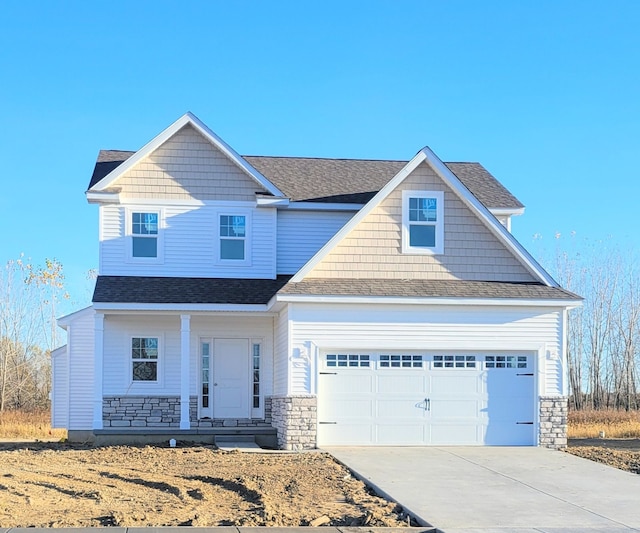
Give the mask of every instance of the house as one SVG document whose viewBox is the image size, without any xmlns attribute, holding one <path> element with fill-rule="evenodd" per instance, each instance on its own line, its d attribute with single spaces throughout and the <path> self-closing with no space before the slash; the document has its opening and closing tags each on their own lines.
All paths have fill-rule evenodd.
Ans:
<svg viewBox="0 0 640 533">
<path fill-rule="evenodd" d="M 524 213 L 522 204 L 478 163 L 444 163 L 427 147 L 409 161 L 388 161 L 242 156 L 189 112 L 136 152 L 101 151 L 86 193 L 88 201 L 99 206 L 99 273 L 91 306 L 58 320 L 68 335 L 68 345 L 53 355 L 53 427 L 68 428 L 70 440 L 239 438 L 245 436 L 289 450 L 331 445 L 513 445 L 563 447 L 566 443 L 567 384 L 566 367 L 567 311 L 581 303 L 579 297 L 561 288 L 510 233 L 511 217 Z"/>
</svg>

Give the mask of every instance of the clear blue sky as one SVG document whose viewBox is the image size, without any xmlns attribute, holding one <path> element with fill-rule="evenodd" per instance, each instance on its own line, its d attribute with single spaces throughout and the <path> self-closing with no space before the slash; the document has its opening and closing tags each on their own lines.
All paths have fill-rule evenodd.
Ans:
<svg viewBox="0 0 640 533">
<path fill-rule="evenodd" d="M 609 238 L 638 248 L 640 109 L 640 1 L 412 1 L 222 2 L 126 1 L 38 2 L 4 1 L 0 9 L 0 259 L 2 263 L 23 252 L 38 262 L 54 257 L 63 263 L 75 307 L 89 301 L 85 272 L 97 266 L 97 208 L 87 204 L 84 194 L 99 149 L 137 149 L 188 110 L 193 112 L 241 154 L 408 159 L 427 144 L 445 161 L 480 161 L 528 207 L 524 216 L 514 220 L 514 234 L 530 249 L 534 233 L 552 244 L 554 234 L 575 232 L 579 242 Z"/>
</svg>

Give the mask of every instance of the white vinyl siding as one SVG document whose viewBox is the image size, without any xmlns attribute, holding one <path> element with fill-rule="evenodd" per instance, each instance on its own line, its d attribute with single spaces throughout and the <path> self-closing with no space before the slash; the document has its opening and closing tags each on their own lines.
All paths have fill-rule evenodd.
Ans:
<svg viewBox="0 0 640 533">
<path fill-rule="evenodd" d="M 292 304 L 290 311 L 292 332 L 291 341 L 293 346 L 311 343 L 320 349 L 329 352 L 333 349 L 351 349 L 360 353 L 364 350 L 399 350 L 428 351 L 441 350 L 449 352 L 462 351 L 520 351 L 538 354 L 539 395 L 550 396 L 561 396 L 563 391 L 561 338 L 562 312 L 546 308 L 426 306 L 406 305 L 370 306 L 354 304 L 344 304 L 338 307 L 330 304 L 300 304 Z M 296 393 L 316 393 L 313 389 Z"/>
<path fill-rule="evenodd" d="M 272 208 L 252 208 L 247 204 L 225 204 L 218 202 L 201 205 L 163 206 L 163 227 L 161 235 L 164 259 L 162 264 L 126 263 L 126 240 L 124 230 L 124 206 L 101 206 L 100 275 L 210 277 L 256 278 L 273 279 L 276 274 L 276 210 Z M 251 213 L 251 238 L 247 239 L 246 264 L 221 264 L 217 259 L 219 243 L 218 222 L 219 214 L 233 211 L 234 207 L 241 207 L 244 212 Z"/>
<path fill-rule="evenodd" d="M 354 216 L 355 212 L 341 211 L 324 212 L 318 211 L 294 210 L 280 210 L 278 214 L 277 229 L 278 240 L 277 245 L 277 274 L 294 274 Z"/>
<path fill-rule="evenodd" d="M 69 370 L 69 420 L 68 430 L 87 430 L 92 428 L 93 418 L 94 362 L 93 356 L 94 350 L 94 310 L 88 310 L 79 314 L 69 327 L 68 344 Z"/>
<path fill-rule="evenodd" d="M 134 395 L 175 396 L 180 395 L 180 316 L 122 316 L 108 315 L 105 321 L 104 377 L 104 396 Z M 261 387 L 263 397 L 272 394 L 273 368 L 273 317 L 245 317 L 192 315 L 190 323 L 191 330 L 190 369 L 190 392 L 192 396 L 198 394 L 199 345 L 202 338 L 243 338 L 261 344 Z M 156 335 L 160 338 L 161 348 L 158 382 L 132 382 L 130 374 L 131 370 L 131 337 Z M 247 395 L 250 391 L 250 383 L 247 382 Z"/>
<path fill-rule="evenodd" d="M 274 393 L 278 395 L 286 395 L 288 392 L 288 365 L 290 349 L 289 334 L 289 308 L 287 305 L 280 313 L 276 319 L 274 374 Z"/>
<path fill-rule="evenodd" d="M 69 375 L 67 346 L 63 346 L 51 352 L 52 377 L 51 404 L 51 424 L 52 428 L 68 428 L 69 402 Z"/>
</svg>

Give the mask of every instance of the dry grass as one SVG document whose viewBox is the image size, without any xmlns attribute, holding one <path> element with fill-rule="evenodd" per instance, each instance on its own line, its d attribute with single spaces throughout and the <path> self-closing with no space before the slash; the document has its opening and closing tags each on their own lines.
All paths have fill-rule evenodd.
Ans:
<svg viewBox="0 0 640 533">
<path fill-rule="evenodd" d="M 585 410 L 581 411 L 570 411 L 568 419 L 568 438 L 596 438 L 600 437 L 600 433 L 604 432 L 606 438 L 640 438 L 640 411 L 630 411 L 632 412 L 609 410 Z"/>
<path fill-rule="evenodd" d="M 5 411 L 0 413 L 0 439 L 27 439 L 31 440 L 54 439 L 64 439 L 67 435 L 66 430 L 58 429 L 51 429 L 49 411 L 28 412 L 22 411 Z"/>
</svg>

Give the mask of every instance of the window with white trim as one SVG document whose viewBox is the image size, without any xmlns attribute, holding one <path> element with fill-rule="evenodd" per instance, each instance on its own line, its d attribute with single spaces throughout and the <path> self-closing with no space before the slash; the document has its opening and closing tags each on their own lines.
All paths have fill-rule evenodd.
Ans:
<svg viewBox="0 0 640 533">
<path fill-rule="evenodd" d="M 444 254 L 444 193 L 440 191 L 409 191 L 405 190 L 402 194 L 402 219 L 403 223 L 402 232 L 402 253 L 417 254 Z"/>
<path fill-rule="evenodd" d="M 159 221 L 160 217 L 158 212 L 149 212 L 135 211 L 130 213 L 130 217 L 131 253 L 131 257 L 137 259 L 157 259 L 159 256 Z"/>
<path fill-rule="evenodd" d="M 243 215 L 221 214 L 219 217 L 219 258 L 223 261 L 245 261 L 247 253 L 246 247 L 247 235 L 247 216 Z"/>
<path fill-rule="evenodd" d="M 252 382 L 253 387 L 252 392 L 252 408 L 256 409 L 260 409 L 260 369 L 261 363 L 260 359 L 261 351 L 261 344 L 257 343 L 252 343 L 252 367 L 253 371 Z"/>
<path fill-rule="evenodd" d="M 518 368 L 523 369 L 528 367 L 528 358 L 525 356 L 503 355 L 496 356 L 485 356 L 485 364 L 486 368 Z"/>
<path fill-rule="evenodd" d="M 370 368 L 371 360 L 369 354 L 326 354 L 326 366 L 329 367 L 352 367 L 350 368 L 359 367 Z"/>
<path fill-rule="evenodd" d="M 435 355 L 433 358 L 433 368 L 476 368 L 476 355 Z"/>
<path fill-rule="evenodd" d="M 423 355 L 379 355 L 379 366 L 382 368 L 423 368 Z"/>
<path fill-rule="evenodd" d="M 159 358 L 158 343 L 159 339 L 156 337 L 133 337 L 131 341 L 132 381 L 137 382 L 158 382 L 158 362 Z"/>
</svg>

